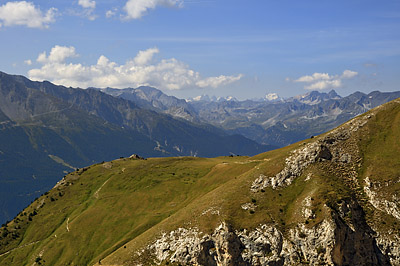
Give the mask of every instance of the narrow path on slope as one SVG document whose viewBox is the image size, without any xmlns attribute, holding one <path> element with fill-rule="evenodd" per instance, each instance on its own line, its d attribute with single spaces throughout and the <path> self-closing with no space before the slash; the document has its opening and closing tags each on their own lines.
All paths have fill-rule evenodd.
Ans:
<svg viewBox="0 0 400 266">
<path fill-rule="evenodd" d="M 48 114 L 61 112 L 72 108 L 73 106 L 73 104 L 69 105 L 71 106 L 58 110 L 56 110 L 43 113 L 34 115 L 31 116 L 31 118 L 39 116 L 46 115 Z"/>
<path fill-rule="evenodd" d="M 66 225 L 66 229 L 68 233 L 70 231 L 69 226 L 69 219 L 71 218 L 68 217 Z"/>
<path fill-rule="evenodd" d="M 99 193 L 103 187 L 111 178 L 111 177 L 105 181 L 101 186 L 93 195 L 97 200 L 99 196 Z"/>
<path fill-rule="evenodd" d="M 33 245 L 40 242 L 41 240 L 33 242 L 20 246 L 15 248 L 8 251 L 4 253 L 0 254 L 0 257 L 6 255 L 15 250 L 23 248 L 28 246 Z"/>
</svg>

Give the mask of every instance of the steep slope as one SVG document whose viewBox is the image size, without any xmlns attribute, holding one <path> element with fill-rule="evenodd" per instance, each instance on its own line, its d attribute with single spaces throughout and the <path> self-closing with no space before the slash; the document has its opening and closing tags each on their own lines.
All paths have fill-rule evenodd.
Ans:
<svg viewBox="0 0 400 266">
<path fill-rule="evenodd" d="M 252 157 L 188 158 L 162 158 L 143 160 L 132 158 L 121 159 L 84 168 L 67 175 L 57 186 L 34 202 L 12 221 L 0 229 L 0 264 L 9 265 L 142 265 L 307 265 L 400 265 L 399 219 L 400 167 L 397 155 L 400 151 L 400 99 L 372 110 L 325 134 L 289 146 Z"/>
<path fill-rule="evenodd" d="M 46 94 L 54 97 L 90 114 L 98 117 L 112 124 L 133 130 L 150 138 L 155 144 L 154 148 L 159 151 L 163 152 L 165 156 L 178 155 L 195 155 L 209 157 L 232 153 L 235 154 L 244 154 L 248 155 L 275 148 L 274 146 L 260 145 L 255 142 L 238 135 L 228 135 L 222 130 L 207 124 L 197 124 L 182 120 L 177 120 L 168 115 L 158 113 L 150 110 L 139 108 L 135 103 L 121 98 L 117 98 L 101 92 L 96 89 L 89 89 L 85 90 L 54 85 L 48 82 L 33 82 L 21 76 L 13 76 L 20 82 L 30 88 L 34 88 Z"/>
<path fill-rule="evenodd" d="M 19 210 L 28 205 L 32 200 L 51 188 L 65 174 L 75 169 L 101 161 L 109 160 L 136 153 L 142 156 L 169 156 L 196 155 L 208 157 L 229 154 L 255 154 L 273 148 L 260 145 L 241 136 L 231 136 L 211 126 L 197 125 L 184 121 L 179 121 L 167 115 L 162 115 L 152 111 L 141 109 L 131 102 L 110 96 L 95 90 L 86 90 L 62 87 L 46 82 L 33 82 L 21 76 L 14 76 L 0 73 L 0 223 L 9 220 L 17 214 Z"/>
<path fill-rule="evenodd" d="M 193 121 L 199 122 L 196 112 L 185 100 L 176 98 L 176 97 L 166 95 L 159 90 L 151 87 L 142 86 L 137 88 L 117 89 L 108 88 L 104 89 L 101 89 L 102 92 L 131 101 L 141 107 L 169 114 L 176 118 L 181 118 L 190 121 L 195 122 Z"/>
</svg>

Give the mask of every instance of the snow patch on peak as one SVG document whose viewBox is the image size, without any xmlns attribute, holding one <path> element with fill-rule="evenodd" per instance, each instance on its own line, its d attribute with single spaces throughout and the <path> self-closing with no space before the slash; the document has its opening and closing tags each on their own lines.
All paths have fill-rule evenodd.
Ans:
<svg viewBox="0 0 400 266">
<path fill-rule="evenodd" d="M 277 93 L 268 93 L 267 95 L 266 93 L 265 99 L 269 101 L 275 101 L 279 99 L 279 97 Z"/>
</svg>

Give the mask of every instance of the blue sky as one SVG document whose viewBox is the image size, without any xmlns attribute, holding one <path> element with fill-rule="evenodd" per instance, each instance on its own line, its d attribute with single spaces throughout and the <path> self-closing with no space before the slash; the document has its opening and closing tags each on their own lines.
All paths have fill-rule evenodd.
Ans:
<svg viewBox="0 0 400 266">
<path fill-rule="evenodd" d="M 400 90 L 400 0 L 379 1 L 361 0 L 304 0 L 300 1 L 240 0 L 120 0 L 78 0 L 74 1 L 56 0 L 42 1 L 0 1 L 0 70 L 12 74 L 21 74 L 36 80 L 47 80 L 68 86 L 89 87 L 136 87 L 140 85 L 155 86 L 168 94 L 184 98 L 205 94 L 220 96 L 231 95 L 240 99 L 264 97 L 267 93 L 275 92 L 284 97 L 294 96 L 312 90 L 328 91 L 332 88 L 344 96 L 356 91 L 370 92 L 374 90 L 389 91 Z"/>
</svg>

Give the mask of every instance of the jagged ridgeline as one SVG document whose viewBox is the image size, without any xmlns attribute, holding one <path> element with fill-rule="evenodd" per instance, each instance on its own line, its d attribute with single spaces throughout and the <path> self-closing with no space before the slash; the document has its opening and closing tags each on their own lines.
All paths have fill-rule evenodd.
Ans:
<svg viewBox="0 0 400 266">
<path fill-rule="evenodd" d="M 189 158 L 125 158 L 80 169 L 68 175 L 51 190 L 25 209 L 12 221 L 0 229 L 0 265 L 238 265 L 400 265 L 400 141 L 400 100 L 398 99 L 370 111 L 325 134 L 299 142 L 290 146 L 251 157 Z"/>
</svg>

